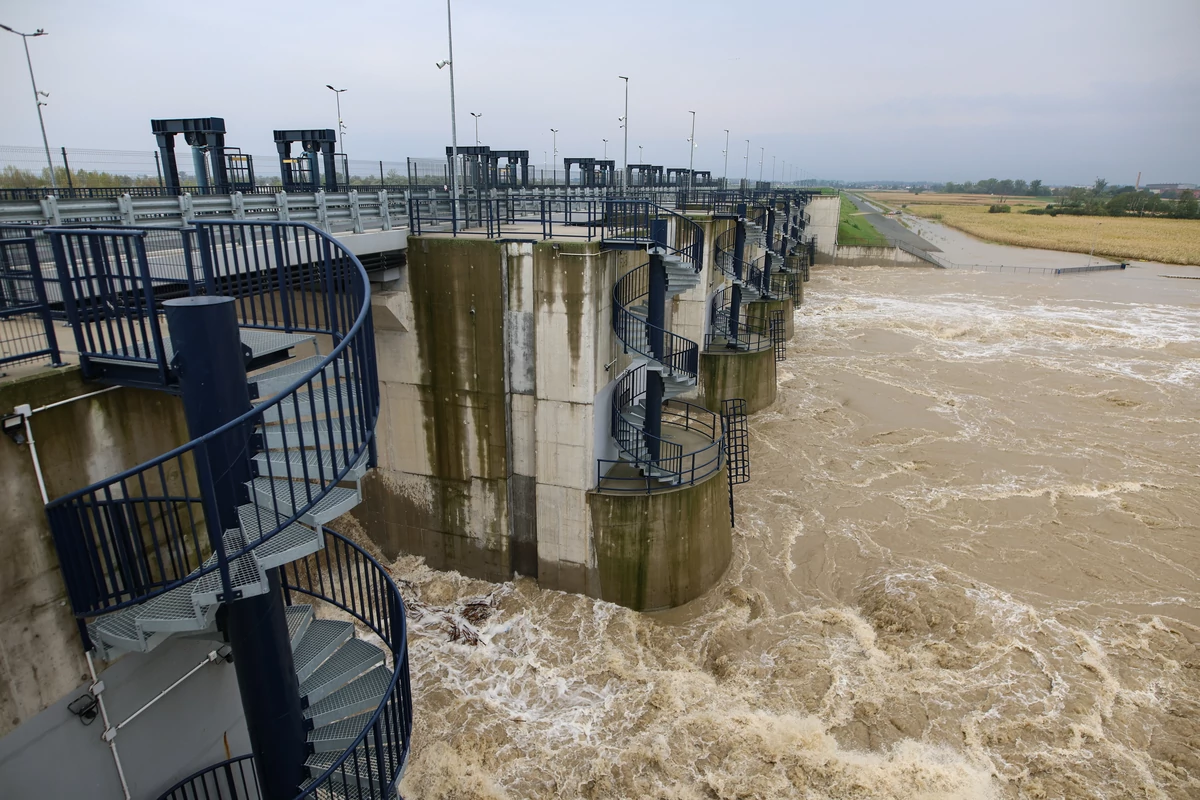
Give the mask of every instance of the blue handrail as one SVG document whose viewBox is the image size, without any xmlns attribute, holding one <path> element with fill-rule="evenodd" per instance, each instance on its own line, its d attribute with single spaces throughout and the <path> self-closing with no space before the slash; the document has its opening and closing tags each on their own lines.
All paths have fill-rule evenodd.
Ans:
<svg viewBox="0 0 1200 800">
<path fill-rule="evenodd" d="M 336 345 L 281 391 L 220 428 L 135 467 L 54 500 L 46 508 L 75 616 L 83 618 L 135 605 L 217 570 L 225 596 L 234 597 L 228 564 L 293 523 L 327 495 L 361 459 L 371 455 L 379 402 L 370 307 L 370 283 L 359 259 L 337 241 L 308 223 L 207 222 L 197 225 L 206 235 L 204 282 L 195 289 L 240 299 L 247 325 L 322 332 L 332 337 Z M 286 494 L 273 499 L 293 501 L 291 513 L 279 512 L 277 519 L 260 508 L 261 537 L 239 549 L 227 548 L 221 530 L 206 530 L 201 485 L 211 479 L 206 450 L 210 441 L 235 428 L 251 432 L 272 414 L 282 419 L 290 408 L 312 411 L 312 431 L 306 435 L 303 426 L 281 432 L 285 468 L 268 467 L 267 478 L 285 478 Z M 277 242 L 285 231 L 288 246 L 276 251 L 284 262 L 265 266 L 275 272 L 269 281 L 260 274 L 264 266 L 231 256 L 230 242 Z M 270 296 L 300 290 L 321 298 L 305 320 L 283 325 Z M 293 468 L 291 456 L 315 452 L 333 466 L 313 476 L 301 456 L 302 469 Z M 148 495 L 174 494 L 187 499 L 154 509 L 145 499 Z M 55 237 L 96 235 L 96 231 L 53 230 Z M 152 278 L 137 287 L 147 293 L 149 307 L 155 307 Z M 217 556 L 214 564 L 203 567 L 205 545 Z M 250 462 L 254 455 L 249 447 L 238 457 Z M 296 277 L 300 284 L 285 282 L 284 277 Z M 300 487 L 292 479 L 304 479 Z"/>
<path fill-rule="evenodd" d="M 386 644 L 392 656 L 392 677 L 381 701 L 353 743 L 326 770 L 309 782 L 296 799 L 326 797 L 334 785 L 355 787 L 364 772 L 384 786 L 394 786 L 403 773 L 411 749 L 412 709 L 407 649 L 406 613 L 402 596 L 388 570 L 358 544 L 325 527 L 325 547 L 316 554 L 316 565 L 289 564 L 280 569 L 285 600 L 290 606 L 301 595 L 317 598 L 345 611 L 366 626 Z M 251 754 L 216 763 L 186 777 L 159 796 L 159 800 L 262 800 Z"/>
</svg>

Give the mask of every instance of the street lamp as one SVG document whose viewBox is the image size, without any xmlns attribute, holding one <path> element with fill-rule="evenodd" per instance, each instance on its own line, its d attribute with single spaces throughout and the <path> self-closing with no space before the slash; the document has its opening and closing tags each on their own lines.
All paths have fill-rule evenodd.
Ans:
<svg viewBox="0 0 1200 800">
<path fill-rule="evenodd" d="M 48 35 L 41 27 L 33 33 L 22 33 L 6 25 L 0 24 L 0 27 L 9 32 L 22 37 L 24 47 L 39 121 L 49 170 L 49 177 L 52 189 L 56 190 L 55 168 L 51 157 L 41 107 L 46 104 L 42 102 L 41 97 L 49 98 L 49 94 L 38 90 L 37 88 L 28 47 L 28 38 Z"/>
<path fill-rule="evenodd" d="M 642 156 L 643 146 L 638 145 L 639 153 L 639 163 L 643 163 L 643 154 Z"/>
<path fill-rule="evenodd" d="M 334 92 L 337 102 L 338 136 L 338 148 L 344 160 L 345 180 L 347 187 L 349 184 L 348 163 L 345 163 L 345 153 L 343 136 L 345 128 L 340 109 L 340 94 L 348 90 L 346 88 L 338 89 L 327 83 L 327 88 Z"/>
<path fill-rule="evenodd" d="M 748 184 L 748 169 L 749 161 L 748 161 L 750 149 L 750 139 L 745 140 L 747 146 L 746 151 L 746 155 L 744 156 L 745 168 L 743 184 Z"/>
<path fill-rule="evenodd" d="M 628 170 L 628 100 L 629 78 L 625 76 L 617 76 L 621 79 L 625 81 L 625 108 L 624 115 L 621 119 L 622 125 L 620 126 L 624 129 L 623 185 L 627 185 L 629 177 Z"/>
<path fill-rule="evenodd" d="M 479 119 L 482 115 L 481 113 L 469 112 L 472 117 L 474 117 L 475 123 L 475 142 L 476 146 L 480 146 L 479 131 L 478 127 L 479 123 Z"/>
<path fill-rule="evenodd" d="M 728 187 L 727 183 L 729 142 L 729 136 L 730 132 L 729 129 L 724 129 L 726 136 L 725 148 L 722 152 L 724 160 L 723 188 L 727 189 Z"/>
<path fill-rule="evenodd" d="M 556 142 L 556 136 L 560 129 L 550 129 L 552 136 L 552 144 L 553 162 L 556 166 L 558 152 Z"/>
<path fill-rule="evenodd" d="M 449 66 L 451 118 L 452 126 L 452 156 L 450 168 L 451 190 L 451 201 L 457 198 L 457 141 L 453 62 L 451 0 L 447 0 L 448 46 L 448 59 L 436 63 L 438 70 Z"/>
<path fill-rule="evenodd" d="M 772 165 L 772 185 L 774 182 L 775 178 L 776 162 L 777 156 L 773 154 Z"/>
<path fill-rule="evenodd" d="M 696 145 L 694 139 L 696 113 L 694 110 L 689 112 L 692 116 L 691 134 L 689 138 L 689 160 L 688 189 L 692 188 L 694 181 L 693 167 L 694 161 L 694 152 Z"/>
<path fill-rule="evenodd" d="M 765 156 L 765 147 L 760 147 L 760 159 L 759 163 L 760 169 L 759 183 L 763 182 L 762 181 L 763 175 L 763 167 Z"/>
<path fill-rule="evenodd" d="M 603 146 L 603 158 L 607 161 L 607 144 L 608 140 L 606 138 L 602 138 Z"/>
</svg>

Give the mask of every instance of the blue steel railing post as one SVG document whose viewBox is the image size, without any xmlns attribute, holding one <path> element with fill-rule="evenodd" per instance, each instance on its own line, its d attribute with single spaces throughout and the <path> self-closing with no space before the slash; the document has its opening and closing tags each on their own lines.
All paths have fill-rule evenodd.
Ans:
<svg viewBox="0 0 1200 800">
<path fill-rule="evenodd" d="M 746 236 L 745 221 L 746 207 L 744 203 L 738 205 L 733 258 L 733 267 L 735 278 L 731 290 L 731 300 L 728 321 L 728 339 L 730 347 L 736 347 L 740 325 L 741 289 L 741 282 L 745 251 Z"/>
<path fill-rule="evenodd" d="M 42 321 L 51 363 L 55 367 L 64 365 L 61 358 L 48 301 L 46 295 L 43 276 L 34 238 L 31 234 L 26 241 L 26 250 L 38 313 Z"/>
<path fill-rule="evenodd" d="M 193 272 L 194 268 L 194 262 L 192 250 L 192 245 L 193 241 L 192 237 L 195 232 L 193 229 L 183 228 L 180 232 L 184 263 L 189 296 L 195 296 L 198 294 L 195 279 Z"/>
<path fill-rule="evenodd" d="M 288 262 L 285 257 L 283 237 L 287 234 L 281 226 L 271 226 L 275 262 L 275 270 L 277 275 L 279 300 L 284 328 L 289 333 L 293 331 L 293 310 L 292 306 L 295 301 L 287 268 Z"/>
<path fill-rule="evenodd" d="M 766 250 L 764 256 L 764 261 L 761 292 L 764 296 L 769 295 L 771 288 L 771 277 L 774 255 L 774 234 L 776 219 L 775 210 L 773 204 L 768 210 L 767 215 L 766 238 Z"/>
<path fill-rule="evenodd" d="M 149 330 L 161 386 L 169 385 L 170 374 L 168 368 L 162 333 L 157 321 L 157 307 L 152 278 L 150 274 L 146 252 L 144 232 L 139 232 L 133 239 L 138 272 L 142 285 L 143 299 L 146 305 L 146 314 L 149 319 Z"/>
<path fill-rule="evenodd" d="M 231 643 L 244 712 L 264 800 L 289 800 L 296 795 L 303 779 L 307 745 L 299 692 L 285 616 L 278 568 L 268 571 L 268 593 L 239 599 L 226 562 L 221 564 L 226 632 Z M 189 433 L 196 440 L 245 414 L 251 407 L 234 300 L 226 297 L 190 297 L 165 302 L 167 321 L 176 355 L 173 365 L 178 376 Z M 248 500 L 245 484 L 252 477 L 249 458 L 253 424 L 248 422 L 207 438 L 196 452 L 196 466 L 202 489 L 208 534 L 220 561 L 224 560 L 224 531 L 239 529 L 238 506 Z"/>
<path fill-rule="evenodd" d="M 647 312 L 649 348 L 653 357 L 661 363 L 664 357 L 665 304 L 667 279 L 664 262 L 667 234 L 667 219 L 648 221 L 649 210 L 646 206 L 647 226 L 654 245 L 651 249 L 648 270 L 648 287 Z M 646 403 L 644 427 L 645 442 L 651 463 L 659 462 L 661 455 L 663 377 L 660 371 L 646 369 Z"/>
</svg>

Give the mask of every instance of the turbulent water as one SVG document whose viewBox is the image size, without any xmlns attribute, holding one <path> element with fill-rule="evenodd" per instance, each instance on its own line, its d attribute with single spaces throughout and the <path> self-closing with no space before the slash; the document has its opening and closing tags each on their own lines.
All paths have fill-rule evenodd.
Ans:
<svg viewBox="0 0 1200 800">
<path fill-rule="evenodd" d="M 1054 278 L 895 268 L 826 268 L 815 272 L 780 374 L 779 401 L 751 419 L 753 483 L 739 488 L 733 564 L 719 586 L 691 606 L 661 615 L 641 615 L 587 598 L 539 590 L 528 580 L 495 586 L 429 570 L 413 558 L 394 565 L 415 608 L 410 631 L 417 737 L 403 792 L 421 798 L 1200 798 L 1200 430 L 1200 281 L 1172 280 L 1145 266 L 1125 272 Z"/>
</svg>

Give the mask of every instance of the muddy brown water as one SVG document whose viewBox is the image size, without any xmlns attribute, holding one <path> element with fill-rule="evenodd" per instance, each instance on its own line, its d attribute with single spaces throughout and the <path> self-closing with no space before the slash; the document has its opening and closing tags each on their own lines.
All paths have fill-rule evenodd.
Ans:
<svg viewBox="0 0 1200 800">
<path fill-rule="evenodd" d="M 402 791 L 423 798 L 1200 798 L 1200 476 L 1200 342 L 1200 285 L 1160 277 L 1181 268 L 1142 268 L 1062 278 L 912 268 L 825 268 L 814 272 L 780 376 L 778 403 L 751 419 L 753 482 L 738 489 L 734 562 L 719 586 L 698 601 L 669 613 L 646 616 L 583 597 L 539 590 L 529 580 L 496 586 L 430 570 L 407 557 L 394 566 L 412 603 L 411 654 L 416 711 L 414 751 Z"/>
</svg>

